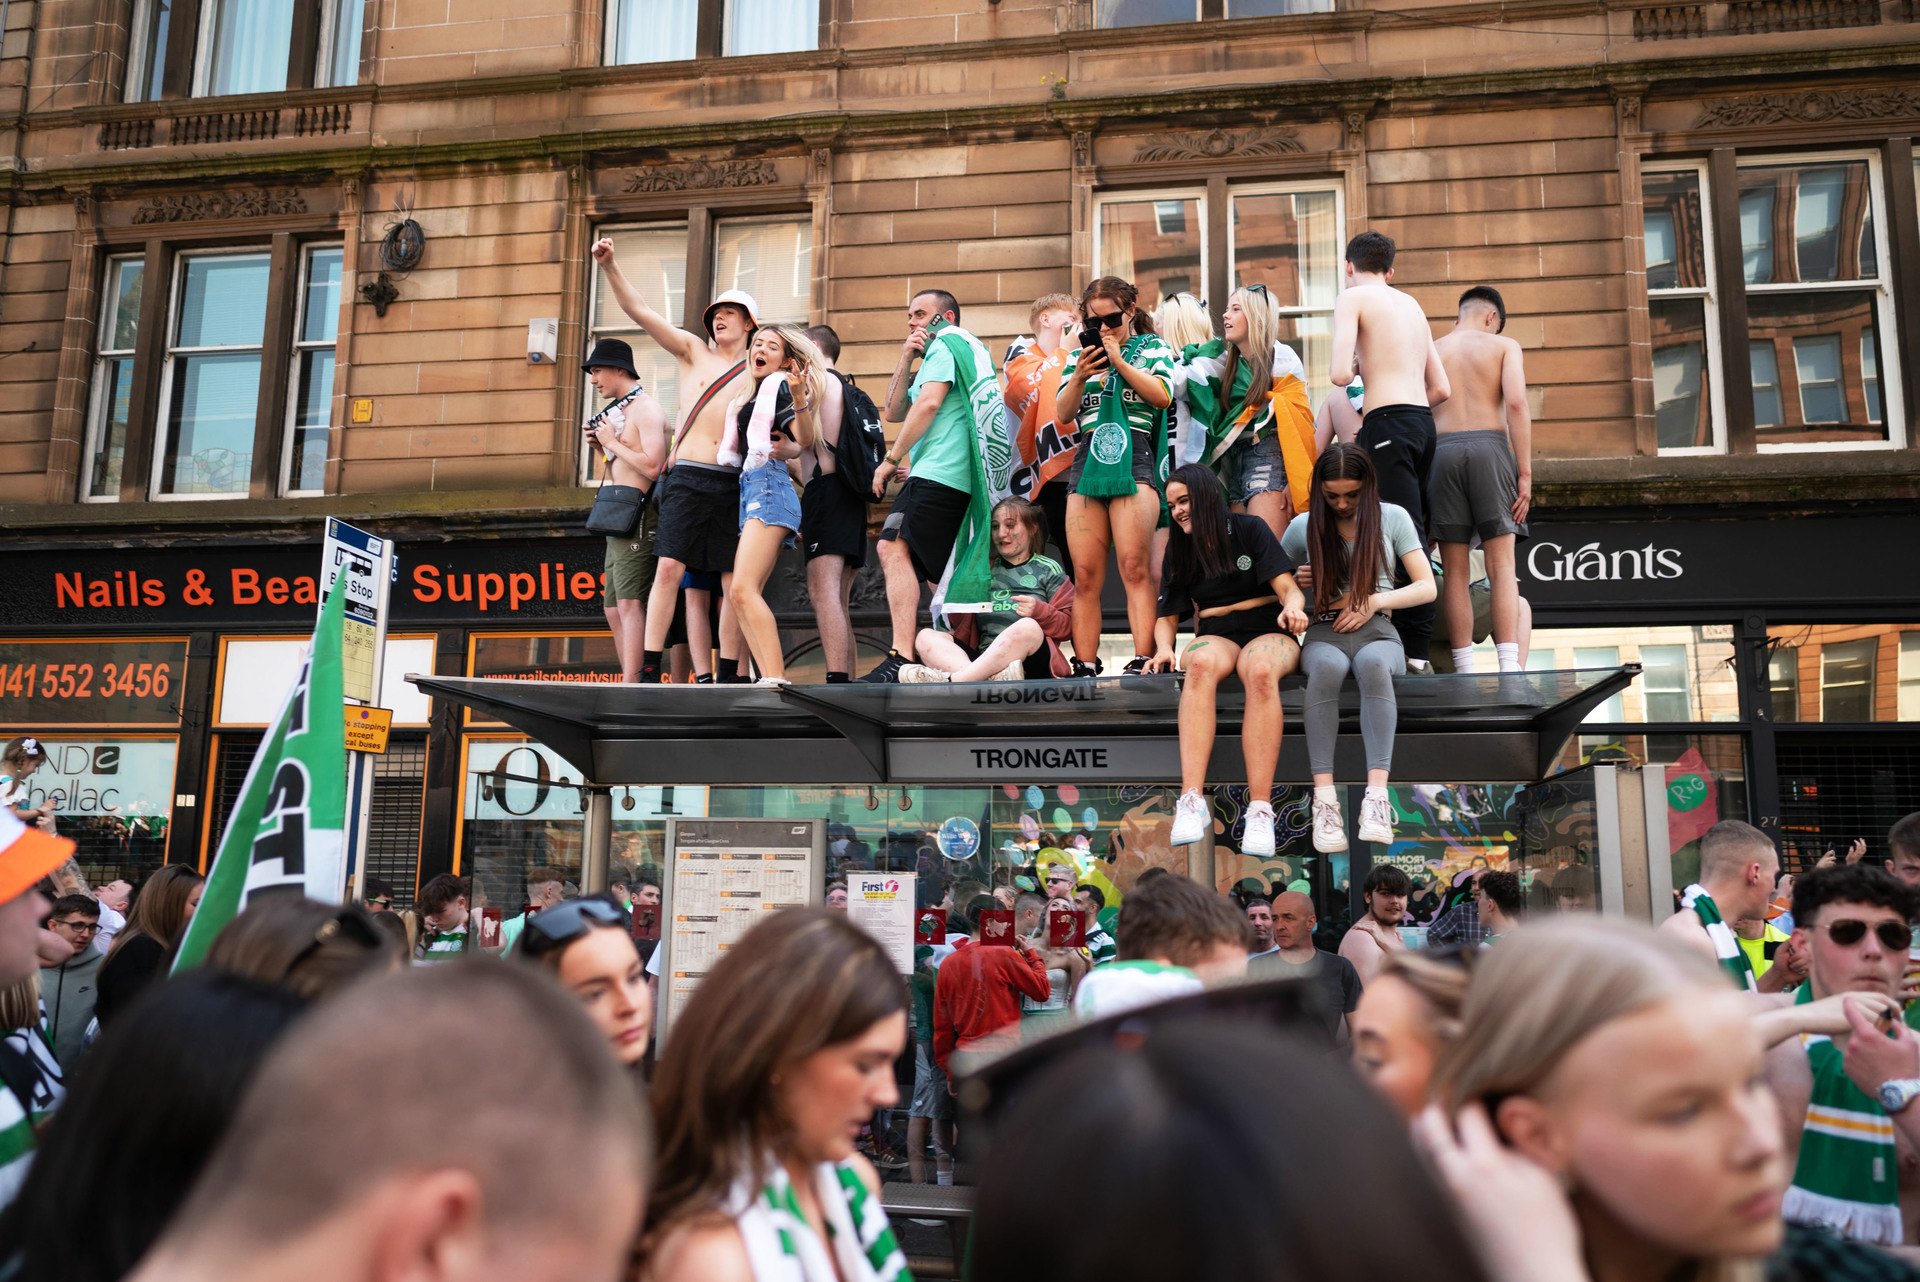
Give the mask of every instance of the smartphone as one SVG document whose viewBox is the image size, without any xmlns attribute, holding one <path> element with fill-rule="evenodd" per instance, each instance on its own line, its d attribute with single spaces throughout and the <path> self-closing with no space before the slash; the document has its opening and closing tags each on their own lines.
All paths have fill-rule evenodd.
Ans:
<svg viewBox="0 0 1920 1282">
<path fill-rule="evenodd" d="M 924 331 L 929 340 L 936 336 L 951 323 L 942 315 L 937 314 L 927 322 Z"/>
</svg>

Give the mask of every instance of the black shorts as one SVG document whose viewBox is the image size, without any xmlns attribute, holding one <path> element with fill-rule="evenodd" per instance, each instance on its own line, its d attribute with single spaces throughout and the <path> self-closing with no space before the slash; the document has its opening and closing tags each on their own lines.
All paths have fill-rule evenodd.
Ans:
<svg viewBox="0 0 1920 1282">
<path fill-rule="evenodd" d="M 1280 605 L 1276 602 L 1223 615 L 1201 618 L 1197 620 L 1196 637 L 1217 637 L 1243 646 L 1264 636 L 1275 635 L 1287 636 L 1298 644 L 1297 639 L 1282 630 L 1278 621 Z"/>
<path fill-rule="evenodd" d="M 839 556 L 856 570 L 863 566 L 866 559 L 868 502 L 860 496 L 837 474 L 817 473 L 802 491 L 800 540 L 807 562 L 822 556 Z"/>
<path fill-rule="evenodd" d="M 1066 539 L 1066 512 L 1068 496 L 1072 489 L 1065 480 L 1057 477 L 1041 487 L 1033 501 L 1041 508 L 1046 517 L 1048 525 L 1048 542 L 1057 549 L 1059 554 L 1056 558 L 1064 565 L 1071 565 Z"/>
<path fill-rule="evenodd" d="M 1367 450 L 1375 466 L 1380 500 L 1402 506 L 1413 520 L 1422 540 L 1429 537 L 1430 524 L 1428 490 L 1436 447 L 1436 430 L 1430 409 L 1424 406 L 1396 404 L 1367 410 L 1354 442 Z"/>
<path fill-rule="evenodd" d="M 897 496 L 879 536 L 880 540 L 899 539 L 905 543 L 922 581 L 937 583 L 945 571 L 970 505 L 970 495 L 962 491 L 917 477 L 911 477 Z"/>
<path fill-rule="evenodd" d="M 659 514 L 654 553 L 661 560 L 674 560 L 689 570 L 730 574 L 739 540 L 740 473 L 696 463 L 681 463 L 668 470 L 656 487 L 654 498 Z"/>
</svg>

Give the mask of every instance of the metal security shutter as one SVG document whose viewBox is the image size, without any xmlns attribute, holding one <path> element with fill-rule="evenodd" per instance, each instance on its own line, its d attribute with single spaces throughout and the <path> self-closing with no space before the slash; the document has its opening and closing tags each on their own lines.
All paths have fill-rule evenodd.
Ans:
<svg viewBox="0 0 1920 1282">
<path fill-rule="evenodd" d="M 1920 736 L 1905 734 L 1868 734 L 1838 736 L 1827 733 L 1797 733 L 1783 728 L 1778 734 L 1776 753 L 1781 796 L 1781 842 L 1789 871 L 1802 871 L 1828 847 L 1843 851 L 1854 838 L 1866 838 L 1870 856 L 1885 857 L 1887 833 L 1893 823 L 1920 804 Z"/>
<path fill-rule="evenodd" d="M 240 798 L 252 760 L 264 738 L 261 732 L 221 733 L 217 738 L 217 759 L 210 787 L 206 852 L 209 867 L 223 837 L 230 817 Z"/>
<path fill-rule="evenodd" d="M 394 889 L 394 907 L 411 907 L 416 884 L 423 807 L 426 758 L 426 738 L 403 738 L 395 734 L 386 753 L 376 757 L 365 862 L 366 875 L 386 881 Z"/>
</svg>

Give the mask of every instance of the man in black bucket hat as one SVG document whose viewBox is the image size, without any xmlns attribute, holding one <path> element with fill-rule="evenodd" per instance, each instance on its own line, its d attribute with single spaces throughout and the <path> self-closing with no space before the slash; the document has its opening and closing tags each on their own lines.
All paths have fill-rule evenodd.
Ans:
<svg viewBox="0 0 1920 1282">
<path fill-rule="evenodd" d="M 665 417 L 659 404 L 640 385 L 630 344 L 618 339 L 600 338 L 582 365 L 596 392 L 610 402 L 586 421 L 584 429 L 589 444 L 598 451 L 606 466 L 605 482 L 651 491 L 665 461 L 668 444 Z M 621 664 L 623 682 L 638 681 L 645 633 L 645 608 L 658 566 L 654 548 L 657 518 L 654 504 L 646 504 L 639 525 L 627 536 L 608 536 L 604 570 L 604 610 Z"/>
</svg>

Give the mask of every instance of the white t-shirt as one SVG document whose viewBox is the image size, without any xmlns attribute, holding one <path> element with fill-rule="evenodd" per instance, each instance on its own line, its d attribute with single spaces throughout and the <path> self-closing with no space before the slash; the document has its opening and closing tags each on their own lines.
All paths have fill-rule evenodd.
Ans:
<svg viewBox="0 0 1920 1282">
<path fill-rule="evenodd" d="M 1075 1014 L 1084 1019 L 1097 1019 L 1202 991 L 1202 982 L 1191 969 L 1143 960 L 1114 962 L 1094 969 L 1083 978 L 1074 994 L 1072 1005 Z"/>
</svg>

